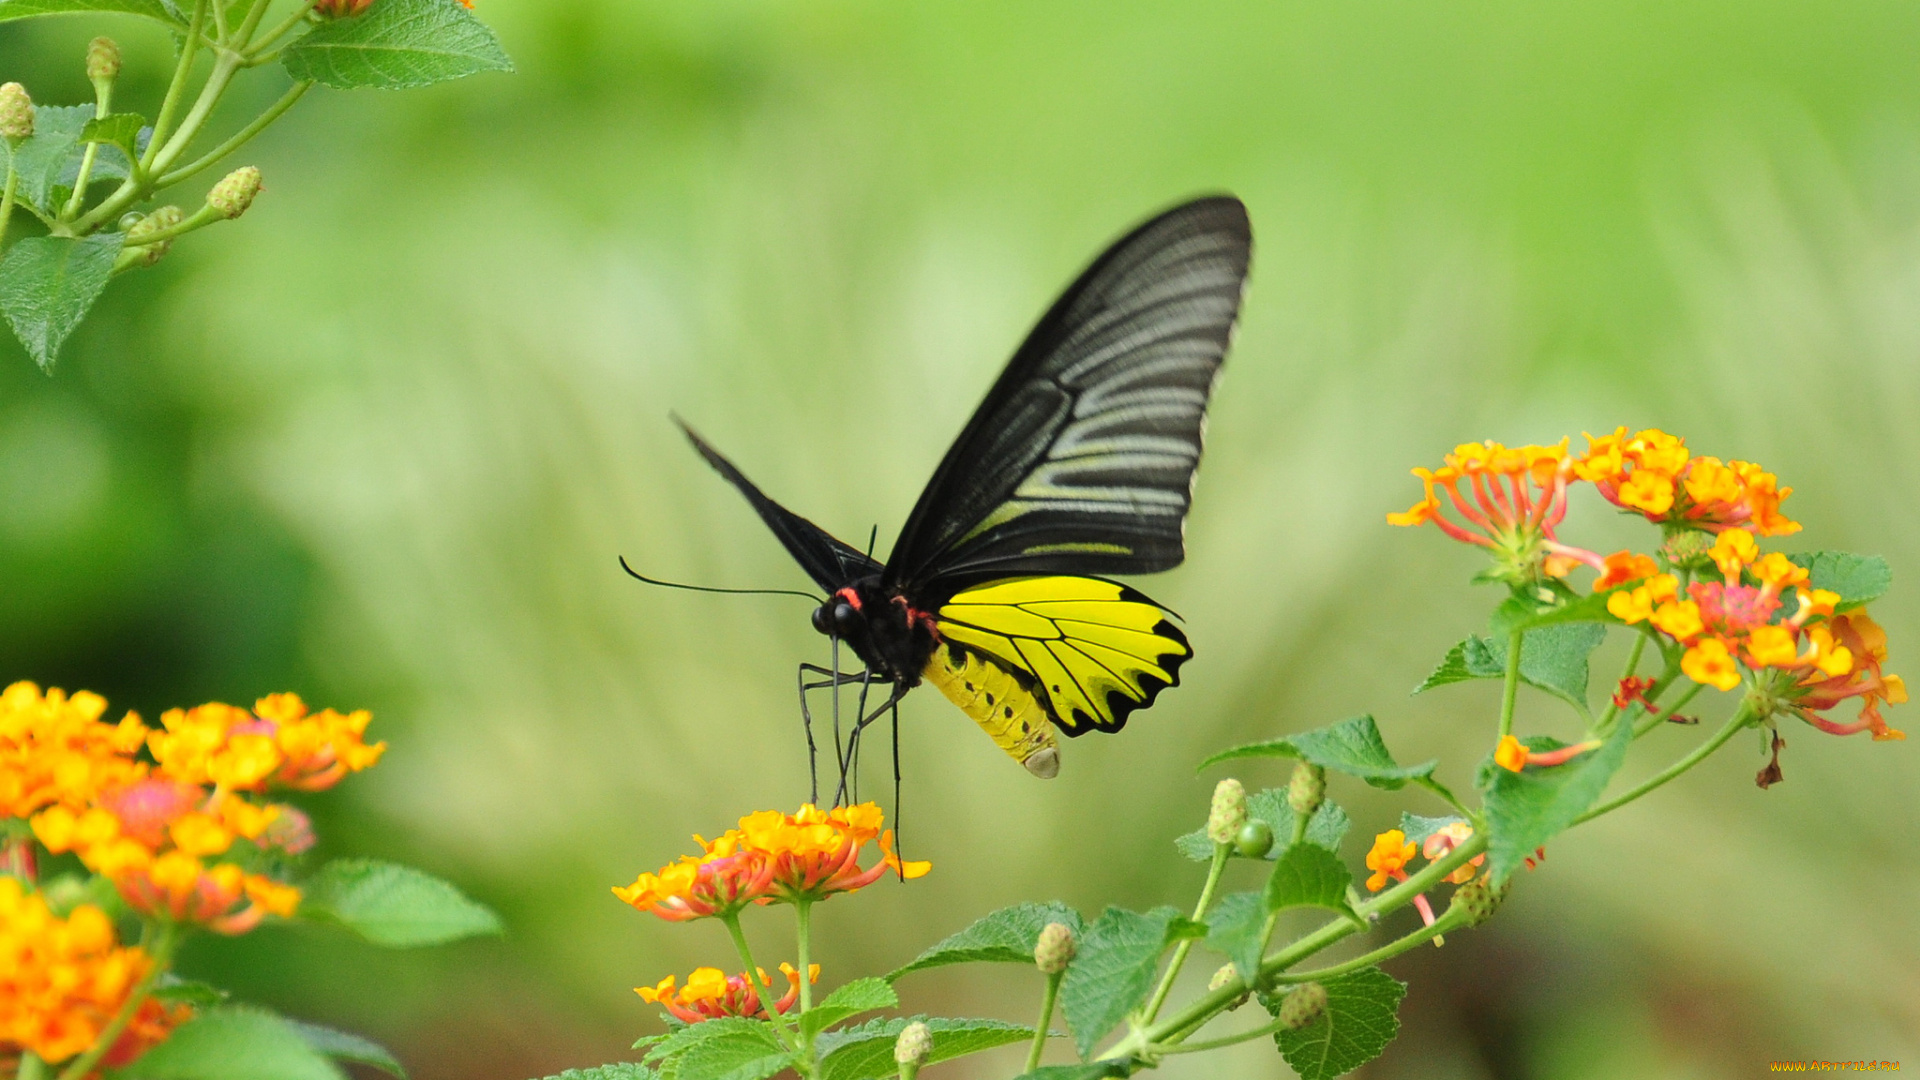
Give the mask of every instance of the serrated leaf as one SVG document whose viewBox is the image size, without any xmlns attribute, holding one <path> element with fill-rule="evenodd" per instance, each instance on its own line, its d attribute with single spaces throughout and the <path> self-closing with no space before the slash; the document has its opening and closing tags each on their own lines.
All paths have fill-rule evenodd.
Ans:
<svg viewBox="0 0 1920 1080">
<path fill-rule="evenodd" d="M 129 1080 L 344 1080 L 344 1073 L 325 1056 L 311 1047 L 289 1023 L 267 1010 L 242 1006 L 228 1006 L 202 1012 L 119 1074 Z"/>
<path fill-rule="evenodd" d="M 1205 937 L 1206 926 L 1192 922 L 1168 905 L 1143 914 L 1109 906 L 1081 935 L 1075 959 L 1068 969 L 1060 993 L 1061 1006 L 1083 1058 L 1090 1052 L 1095 1042 L 1146 1000 L 1163 951 L 1174 941 L 1187 937 Z"/>
<path fill-rule="evenodd" d="M 793 1055 L 781 1042 L 769 1024 L 756 1024 L 749 1027 L 735 1028 L 691 1045 L 677 1060 L 676 1073 L 680 1080 L 763 1080 L 789 1067 L 793 1061 Z"/>
<path fill-rule="evenodd" d="M 677 1057 L 701 1041 L 727 1035 L 735 1031 L 766 1027 L 768 1022 L 743 1018 L 725 1017 L 689 1024 L 681 1024 L 671 1030 L 648 1049 L 641 1059 L 645 1063 L 651 1064 Z"/>
<path fill-rule="evenodd" d="M 1398 1033 L 1397 1010 L 1407 987 L 1375 966 L 1321 981 L 1327 992 L 1327 1009 L 1317 1021 L 1298 1030 L 1277 1032 L 1274 1037 L 1284 1059 L 1302 1080 L 1329 1080 L 1351 1072 L 1377 1057 Z M 1261 994 L 1261 1004 L 1277 1016 L 1281 995 Z"/>
<path fill-rule="evenodd" d="M 1594 804 L 1623 762 L 1632 739 L 1632 724 L 1620 723 L 1602 746 L 1561 765 L 1546 767 L 1530 766 L 1517 773 L 1492 765 L 1484 805 L 1488 834 L 1489 868 L 1495 883 L 1502 883 L 1534 852 Z M 1532 750 L 1557 749 L 1561 744 L 1554 740 L 1536 737 L 1520 740 Z"/>
<path fill-rule="evenodd" d="M 1891 570 L 1886 560 L 1878 556 L 1865 556 L 1833 551 L 1819 551 L 1788 556 L 1792 561 L 1808 571 L 1810 587 L 1834 592 L 1841 597 L 1835 608 L 1838 613 L 1855 609 L 1883 596 L 1891 588 Z"/>
<path fill-rule="evenodd" d="M 1403 812 L 1400 823 L 1400 828 L 1406 838 L 1406 842 L 1418 845 L 1430 836 L 1453 824 L 1464 823 L 1465 819 L 1459 816 L 1426 817 Z"/>
<path fill-rule="evenodd" d="M 1541 627 L 1577 623 L 1600 623 L 1619 624 L 1619 620 L 1607 610 L 1608 592 L 1569 597 L 1563 596 L 1550 603 L 1537 603 L 1521 597 L 1511 597 L 1496 607 L 1490 618 L 1491 635 L 1503 641 L 1514 629 L 1528 630 Z"/>
<path fill-rule="evenodd" d="M 224 1003 L 229 997 L 229 993 L 204 982 L 182 979 L 169 972 L 161 975 L 151 993 L 152 997 L 160 1001 L 187 1004 L 199 1010 L 205 1010 Z"/>
<path fill-rule="evenodd" d="M 1079 936 L 1083 922 L 1077 912 L 1060 902 L 1022 904 L 995 911 L 930 947 L 913 960 L 885 977 L 889 983 L 910 972 L 958 963 L 975 962 L 1033 963 L 1033 953 L 1040 933 L 1047 924 L 1057 922 L 1065 924 Z"/>
<path fill-rule="evenodd" d="M 1302 843 L 1291 847 L 1276 863 L 1262 896 L 1268 912 L 1303 906 L 1320 907 L 1358 919 L 1346 897 L 1353 877 L 1338 856 L 1317 844 Z"/>
<path fill-rule="evenodd" d="M 147 17 L 178 26 L 178 19 L 158 0 L 0 0 L 0 22 L 42 15 L 74 13 L 124 13 Z"/>
<path fill-rule="evenodd" d="M 411 947 L 438 944 L 475 936 L 501 934 L 504 929 L 494 912 L 467 897 L 452 884 L 414 868 L 370 860 L 338 860 L 327 864 L 304 885 L 305 895 L 299 911 L 301 918 L 343 925 L 372 943 L 392 947 Z"/>
<path fill-rule="evenodd" d="M 1109 1078 L 1130 1076 L 1131 1064 L 1128 1060 L 1102 1060 L 1093 1062 L 1044 1066 L 1023 1074 L 1015 1080 L 1105 1080 Z"/>
<path fill-rule="evenodd" d="M 94 106 L 60 106 L 42 105 L 35 108 L 34 134 L 11 147 L 10 160 L 17 177 L 17 197 L 45 211 L 51 211 L 53 189 L 66 175 L 69 168 L 77 168 L 82 133 L 94 116 Z"/>
<path fill-rule="evenodd" d="M 365 1037 L 316 1024 L 286 1018 L 283 1022 L 313 1049 L 333 1059 L 371 1067 L 400 1080 L 407 1080 L 407 1072 L 398 1060 L 383 1046 Z"/>
<path fill-rule="evenodd" d="M 119 148 L 130 157 L 135 153 L 135 144 L 146 122 L 140 115 L 133 113 L 117 113 L 104 118 L 90 119 L 80 133 L 80 142 L 85 143 L 103 143 Z"/>
<path fill-rule="evenodd" d="M 378 0 L 362 15 L 325 22 L 285 48 L 281 61 L 295 80 L 310 80 L 341 89 L 366 87 L 392 89 L 418 87 L 488 71 L 512 71 L 513 65 L 490 28 L 454 0 Z"/>
<path fill-rule="evenodd" d="M 993 1019 L 945 1018 L 922 1016 L 872 1020 L 854 1028 L 821 1034 L 815 1045 L 821 1061 L 820 1080 L 871 1080 L 896 1074 L 899 1068 L 892 1055 L 899 1034 L 911 1022 L 925 1022 L 933 1039 L 926 1064 L 930 1064 L 1032 1039 L 1034 1029 Z"/>
<path fill-rule="evenodd" d="M 19 339 L 43 370 L 50 370 L 61 347 L 109 283 L 123 238 L 118 234 L 99 234 L 81 239 L 44 236 L 19 239 L 0 260 L 0 309 Z"/>
<path fill-rule="evenodd" d="M 1598 623 L 1580 622 L 1543 627 L 1526 632 L 1521 655 L 1520 676 L 1526 683 L 1568 701 L 1586 716 L 1590 655 L 1604 640 L 1609 628 Z M 1443 685 L 1472 680 L 1505 678 L 1506 646 L 1504 639 L 1470 636 L 1454 646 L 1433 673 L 1413 691 L 1414 695 Z"/>
<path fill-rule="evenodd" d="M 1335 724 L 1284 738 L 1236 747 L 1213 755 L 1201 763 L 1202 768 L 1226 760 L 1253 757 L 1286 757 L 1305 761 L 1359 778 L 1377 788 L 1395 791 L 1411 781 L 1417 782 L 1429 779 L 1438 762 L 1430 762 L 1408 767 L 1399 767 L 1385 747 L 1373 718 L 1368 715 L 1361 715 Z"/>
<path fill-rule="evenodd" d="M 642 1065 L 633 1063 L 613 1063 L 586 1069 L 572 1069 L 543 1078 L 543 1080 L 654 1080 L 657 1075 L 654 1071 Z"/>
<path fill-rule="evenodd" d="M 898 999 L 890 984 L 882 978 L 863 978 L 846 984 L 840 987 L 800 1018 L 800 1027 L 805 1037 L 810 1038 L 826 1028 L 862 1013 L 897 1007 Z"/>
<path fill-rule="evenodd" d="M 1248 891 L 1231 894 L 1221 899 L 1207 915 L 1208 933 L 1204 943 L 1206 947 L 1227 957 L 1243 980 L 1252 985 L 1257 974 L 1264 944 L 1264 930 L 1268 915 L 1263 892 Z"/>
</svg>

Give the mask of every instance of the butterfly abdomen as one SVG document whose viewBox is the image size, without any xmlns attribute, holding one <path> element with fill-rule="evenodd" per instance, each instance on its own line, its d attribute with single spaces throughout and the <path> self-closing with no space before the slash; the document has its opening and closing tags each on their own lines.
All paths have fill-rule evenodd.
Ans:
<svg viewBox="0 0 1920 1080">
<path fill-rule="evenodd" d="M 1012 672 L 974 651 L 947 642 L 934 650 L 923 671 L 923 676 L 977 723 L 997 745 L 1039 778 L 1057 776 L 1059 761 L 1056 739 L 1046 711 L 1036 694 Z"/>
</svg>

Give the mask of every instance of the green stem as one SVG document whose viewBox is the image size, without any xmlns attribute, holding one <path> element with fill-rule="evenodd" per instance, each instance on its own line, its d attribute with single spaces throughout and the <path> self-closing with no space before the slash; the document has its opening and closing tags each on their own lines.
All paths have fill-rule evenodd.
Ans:
<svg viewBox="0 0 1920 1080">
<path fill-rule="evenodd" d="M 1676 713 L 1704 689 L 1703 685 L 1697 683 L 1689 689 L 1670 707 L 1664 710 L 1650 710 L 1649 718 L 1636 727 L 1633 738 L 1637 739 L 1671 719 Z"/>
<path fill-rule="evenodd" d="M 196 0 L 186 37 L 182 45 L 181 56 L 165 97 L 155 120 L 148 150 L 142 157 L 135 172 L 150 171 L 156 155 L 170 131 L 173 116 L 179 105 L 197 53 L 209 0 Z"/>
<path fill-rule="evenodd" d="M 30 1051 L 26 1051 L 22 1054 L 18 1071 L 16 1075 L 18 1080 L 43 1080 L 46 1076 L 46 1066 L 44 1061 L 37 1055 Z"/>
<path fill-rule="evenodd" d="M 1575 819 L 1570 825 L 1577 825 L 1617 809 L 1660 787 L 1688 771 L 1715 751 L 1735 734 L 1753 721 L 1751 703 L 1743 702 L 1741 706 L 1717 733 L 1689 754 L 1658 774 L 1617 797 L 1590 809 Z"/>
<path fill-rule="evenodd" d="M 1648 640 L 1647 631 L 1637 633 L 1621 675 L 1617 681 L 1616 686 L 1635 675 Z M 1594 726 L 1594 734 L 1604 736 L 1609 730 L 1621 708 L 1610 698 L 1608 705 Z"/>
<path fill-rule="evenodd" d="M 1030 1073 L 1038 1068 L 1043 1055 L 1056 1002 L 1058 991 L 1064 975 L 1064 970 L 1048 974 L 1037 1026 L 1024 1071 Z"/>
<path fill-rule="evenodd" d="M 796 903 L 796 920 L 797 954 L 799 973 L 799 1007 L 802 1015 L 812 1009 L 812 999 L 810 973 L 810 915 L 811 901 L 801 900 Z"/>
<path fill-rule="evenodd" d="M 213 69 L 194 104 L 179 126 L 158 154 L 153 156 L 149 165 L 149 172 L 163 175 L 198 134 L 242 64 L 241 58 L 236 53 L 224 52 L 217 57 Z"/>
<path fill-rule="evenodd" d="M 91 1073 L 102 1058 L 117 1042 L 170 964 L 178 941 L 178 926 L 170 921 L 160 924 L 158 932 L 148 950 L 151 965 L 147 973 L 133 989 L 124 1003 L 88 1049 L 69 1063 L 59 1074 L 57 1080 L 79 1080 Z"/>
<path fill-rule="evenodd" d="M 1277 1019 L 1265 1025 L 1233 1035 L 1212 1039 L 1166 1046 L 1159 1048 L 1158 1053 L 1168 1055 L 1200 1052 L 1228 1047 L 1272 1035 L 1281 1030 L 1281 1024 Z"/>
<path fill-rule="evenodd" d="M 759 969 L 753 958 L 736 914 L 728 916 L 721 916 L 721 920 L 726 927 L 745 967 L 744 977 L 754 985 L 766 1005 L 770 1021 L 783 1042 L 797 1052 L 800 1048 L 797 1033 L 790 1029 L 784 1015 L 764 1000 L 769 988 L 759 983 Z M 811 1075 L 811 1069 L 802 1069 L 802 1075 Z"/>
<path fill-rule="evenodd" d="M 1504 677 L 1503 694 L 1500 718 L 1499 737 L 1504 738 L 1511 734 L 1519 682 L 1521 656 L 1525 631 L 1515 630 L 1509 636 L 1506 667 Z"/>
<path fill-rule="evenodd" d="M 152 188 L 158 190 L 170 186 L 194 175 L 214 164 L 249 141 L 291 108 L 312 86 L 313 82 L 309 80 L 293 84 L 282 97 L 245 127 L 220 145 L 194 161 L 165 174 L 153 183 Z"/>
<path fill-rule="evenodd" d="M 1193 945 L 1193 938 L 1183 938 L 1176 947 L 1172 958 L 1143 1014 L 1145 1022 L 1151 1023 L 1162 1006 Z M 1227 843 L 1215 843 L 1213 860 L 1192 917 L 1196 921 L 1202 920 L 1208 909 L 1231 853 L 1231 845 Z M 1296 814 L 1296 832 L 1303 830 Z"/>
<path fill-rule="evenodd" d="M 1467 915 L 1464 910 L 1450 907 L 1430 926 L 1424 925 L 1419 929 L 1375 950 L 1336 965 L 1307 972 L 1277 974 L 1271 977 L 1273 982 L 1296 983 L 1319 981 L 1339 976 L 1371 966 L 1410 950 L 1461 926 L 1466 922 Z"/>
<path fill-rule="evenodd" d="M 87 144 L 70 198 L 59 216 L 64 220 L 70 220 L 78 215 L 84 203 L 84 198 L 91 176 L 100 144 L 96 142 Z M 96 99 L 96 119 L 104 119 L 110 114 L 112 83 L 104 80 L 95 83 Z"/>
<path fill-rule="evenodd" d="M 317 0 L 307 0 L 286 19 L 258 38 L 251 46 L 248 56 L 249 64 L 257 63 L 265 51 L 281 38 L 305 21 L 317 3 Z"/>
<path fill-rule="evenodd" d="M 254 0 L 254 1 L 236 34 L 235 49 L 244 51 L 250 44 L 252 36 L 273 0 Z"/>
<path fill-rule="evenodd" d="M 4 191 L 0 193 L 0 246 L 3 246 L 15 201 L 18 177 L 14 168 L 9 160 L 5 182 Z"/>
</svg>

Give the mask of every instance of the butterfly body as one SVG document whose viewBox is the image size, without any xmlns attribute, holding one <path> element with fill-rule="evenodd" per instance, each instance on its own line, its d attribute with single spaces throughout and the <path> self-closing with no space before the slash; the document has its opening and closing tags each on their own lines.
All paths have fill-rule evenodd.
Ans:
<svg viewBox="0 0 1920 1080">
<path fill-rule="evenodd" d="M 865 664 L 857 675 L 802 665 L 801 703 L 813 746 L 807 689 L 842 686 L 890 684 L 892 691 L 878 710 L 857 717 L 850 740 L 923 681 L 932 683 L 1034 776 L 1052 777 L 1060 764 L 1055 732 L 1115 731 L 1177 680 L 1191 647 L 1160 604 L 1102 575 L 1154 573 L 1179 565 L 1209 397 L 1232 336 L 1252 249 L 1249 221 L 1239 200 L 1220 195 L 1179 205 L 1139 226 L 1105 251 L 1041 317 L 936 469 L 884 564 L 770 499 L 706 442 L 681 425 L 698 452 L 740 492 L 828 598 L 813 611 L 813 626 Z M 851 746 L 838 754 L 844 783 L 853 758 Z M 805 683 L 809 670 L 827 681 Z"/>
</svg>

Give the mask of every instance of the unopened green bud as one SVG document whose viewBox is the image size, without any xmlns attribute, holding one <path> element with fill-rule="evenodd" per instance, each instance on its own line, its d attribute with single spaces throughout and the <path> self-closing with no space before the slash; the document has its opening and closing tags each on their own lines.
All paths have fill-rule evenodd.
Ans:
<svg viewBox="0 0 1920 1080">
<path fill-rule="evenodd" d="M 1286 1030 L 1300 1030 L 1316 1022 L 1326 1012 L 1328 997 L 1325 987 L 1315 981 L 1298 985 L 1283 998 L 1276 1016 L 1280 1024 Z"/>
<path fill-rule="evenodd" d="M 1209 991 L 1216 991 L 1226 986 L 1237 978 L 1237 971 L 1233 964 L 1229 963 L 1217 970 L 1210 979 L 1208 987 Z M 1251 996 L 1251 991 L 1243 991 L 1239 996 L 1225 1007 L 1230 1011 L 1236 1009 L 1245 1004 Z"/>
<path fill-rule="evenodd" d="M 1249 819 L 1239 830 L 1234 839 L 1235 852 L 1245 858 L 1263 858 L 1271 849 L 1275 839 L 1272 827 L 1266 821 L 1258 819 Z"/>
<path fill-rule="evenodd" d="M 1483 874 L 1455 889 L 1450 906 L 1459 906 L 1468 914 L 1468 926 L 1476 926 L 1490 918 L 1504 900 L 1508 887 L 1504 885 L 1496 889 L 1492 886 L 1489 874 Z"/>
<path fill-rule="evenodd" d="M 1034 952 L 1036 966 L 1044 974 L 1055 975 L 1064 971 L 1076 955 L 1077 945 L 1073 930 L 1065 924 L 1054 922 L 1046 925 L 1039 935 Z"/>
<path fill-rule="evenodd" d="M 178 206 L 162 206 L 125 229 L 124 247 L 128 250 L 140 249 L 137 265 L 150 266 L 158 262 L 169 250 L 174 239 L 170 237 L 147 243 L 143 238 L 180 224 L 184 219 L 184 213 Z"/>
<path fill-rule="evenodd" d="M 34 106 L 28 93 L 21 83 L 10 82 L 0 86 L 0 137 L 17 140 L 29 137 L 34 133 Z"/>
<path fill-rule="evenodd" d="M 96 84 L 110 81 L 116 78 L 122 69 L 122 58 L 119 46 L 111 39 L 103 36 L 94 38 L 89 44 L 86 55 L 85 68 L 88 79 Z"/>
<path fill-rule="evenodd" d="M 1710 564 L 1708 553 L 1712 550 L 1715 540 L 1714 534 L 1701 530 L 1689 528 L 1677 528 L 1669 531 L 1660 552 L 1668 564 L 1676 569 L 1701 569 Z"/>
<path fill-rule="evenodd" d="M 1228 778 L 1219 782 L 1213 795 L 1206 831 L 1209 840 L 1216 844 L 1228 844 L 1232 842 L 1247 818 L 1245 789 L 1237 779 Z"/>
<path fill-rule="evenodd" d="M 1288 787 L 1288 800 L 1290 808 L 1298 815 L 1306 817 L 1315 813 L 1324 800 L 1325 786 L 1325 769 L 1302 760 L 1296 765 Z"/>
<path fill-rule="evenodd" d="M 262 187 L 260 170 L 252 165 L 235 170 L 226 176 L 209 191 L 206 203 L 223 217 L 229 219 L 238 218 L 250 207 Z"/>
<path fill-rule="evenodd" d="M 897 1038 L 894 1050 L 894 1061 L 904 1067 L 916 1067 L 926 1062 L 932 1048 L 932 1035 L 927 1023 L 915 1021 L 906 1026 Z"/>
</svg>

